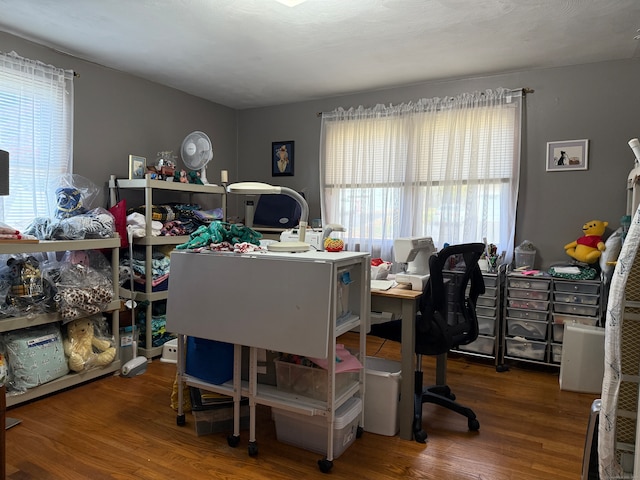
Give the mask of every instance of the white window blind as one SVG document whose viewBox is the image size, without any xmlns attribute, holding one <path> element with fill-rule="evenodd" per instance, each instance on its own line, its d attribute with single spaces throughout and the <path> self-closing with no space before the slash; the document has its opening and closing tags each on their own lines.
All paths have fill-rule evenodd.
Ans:
<svg viewBox="0 0 640 480">
<path fill-rule="evenodd" d="M 10 196 L 0 197 L 0 221 L 20 230 L 24 229 L 35 217 L 52 217 L 55 205 L 55 179 L 72 171 L 73 119 L 73 72 L 20 57 L 15 51 L 7 54 L 0 53 L 0 149 L 8 151 L 10 156 L 10 167 L 9 172 Z"/>
</svg>

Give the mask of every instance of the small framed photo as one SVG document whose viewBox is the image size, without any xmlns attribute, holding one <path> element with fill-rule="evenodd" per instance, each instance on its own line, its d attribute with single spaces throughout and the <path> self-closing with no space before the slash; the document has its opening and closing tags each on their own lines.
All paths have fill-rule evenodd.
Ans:
<svg viewBox="0 0 640 480">
<path fill-rule="evenodd" d="M 272 153 L 271 157 L 272 167 L 272 176 L 294 176 L 294 141 L 272 142 Z"/>
<path fill-rule="evenodd" d="M 588 170 L 588 139 L 580 140 L 547 142 L 546 171 L 551 171 Z"/>
<path fill-rule="evenodd" d="M 144 157 L 133 155 L 129 155 L 129 179 L 142 179 L 145 177 L 146 165 L 146 158 Z"/>
</svg>

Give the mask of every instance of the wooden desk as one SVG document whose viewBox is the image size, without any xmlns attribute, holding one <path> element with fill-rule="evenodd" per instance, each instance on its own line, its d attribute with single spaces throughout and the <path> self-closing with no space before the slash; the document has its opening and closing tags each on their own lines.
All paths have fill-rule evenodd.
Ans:
<svg viewBox="0 0 640 480">
<path fill-rule="evenodd" d="M 371 290 L 371 310 L 378 312 L 390 312 L 402 318 L 401 359 L 401 392 L 399 408 L 399 434 L 402 439 L 411 440 L 413 436 L 412 428 L 414 407 L 414 374 L 416 366 L 414 321 L 418 310 L 418 303 L 423 292 L 411 290 L 407 287 L 399 286 L 385 291 Z M 446 353 L 437 357 L 436 383 L 441 384 L 446 384 Z"/>
</svg>

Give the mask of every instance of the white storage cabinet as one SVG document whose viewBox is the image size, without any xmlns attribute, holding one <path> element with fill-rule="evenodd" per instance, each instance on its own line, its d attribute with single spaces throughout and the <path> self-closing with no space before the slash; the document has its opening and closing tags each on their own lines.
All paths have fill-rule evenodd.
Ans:
<svg viewBox="0 0 640 480">
<path fill-rule="evenodd" d="M 517 272 L 509 272 L 505 284 L 505 296 L 503 337 L 504 341 L 504 358 L 543 364 L 560 367 L 562 359 L 562 346 L 565 324 L 577 323 L 594 326 L 598 324 L 602 315 L 601 280 L 574 280 L 551 277 L 547 274 L 543 276 L 527 276 Z"/>
</svg>

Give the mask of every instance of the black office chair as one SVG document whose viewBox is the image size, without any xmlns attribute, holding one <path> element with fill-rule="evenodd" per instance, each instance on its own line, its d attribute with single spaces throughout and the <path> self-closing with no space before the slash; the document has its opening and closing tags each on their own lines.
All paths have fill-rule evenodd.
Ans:
<svg viewBox="0 0 640 480">
<path fill-rule="evenodd" d="M 478 324 L 475 309 L 478 296 L 485 292 L 484 281 L 477 262 L 486 248 L 482 242 L 449 246 L 444 248 L 429 259 L 430 276 L 424 290 L 415 324 L 415 347 L 417 368 L 414 377 L 415 392 L 413 432 L 415 440 L 425 444 L 427 435 L 422 426 L 422 403 L 433 403 L 452 410 L 468 418 L 468 430 L 477 431 L 480 427 L 474 411 L 457 403 L 455 397 L 448 385 L 436 385 L 423 388 L 422 355 L 445 355 L 450 349 L 473 342 L 478 336 Z M 401 320 L 396 321 L 373 325 L 369 334 L 392 340 L 401 341 Z M 455 270 L 457 275 L 447 275 L 445 270 Z M 448 315 L 451 310 L 456 315 Z"/>
</svg>

